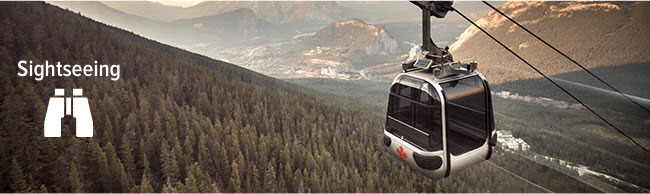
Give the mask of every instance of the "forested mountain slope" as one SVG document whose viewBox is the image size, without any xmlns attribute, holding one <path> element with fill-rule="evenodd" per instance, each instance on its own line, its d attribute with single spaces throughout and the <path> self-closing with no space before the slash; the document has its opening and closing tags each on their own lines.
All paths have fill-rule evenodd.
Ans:
<svg viewBox="0 0 650 194">
<path fill-rule="evenodd" d="M 0 2 L 0 63 L 0 175 L 0 191 L 7 192 L 264 192 L 433 192 L 446 191 L 469 192 L 543 191 L 485 162 L 436 183 L 415 173 L 395 157 L 387 155 L 379 141 L 384 120 L 381 115 L 343 108 L 325 103 L 296 89 L 291 85 L 239 67 L 158 43 L 41 2 Z M 83 94 L 89 101 L 94 123 L 94 138 L 78 138 L 74 136 L 74 125 L 71 119 L 64 119 L 62 138 L 43 138 L 43 120 L 48 100 L 55 88 L 84 88 Z M 84 64 L 96 59 L 106 64 L 121 64 L 121 78 L 117 81 L 99 77 L 59 78 L 48 77 L 41 82 L 29 77 L 18 77 L 16 63 L 22 59 L 40 62 L 45 60 Z M 540 181 L 562 180 L 548 178 L 536 173 Z M 578 187 L 572 191 L 589 191 Z"/>
<path fill-rule="evenodd" d="M 160 40 L 162 33 L 154 33 L 163 29 L 162 22 L 145 18 L 137 15 L 129 14 L 119 10 L 109 7 L 101 2 L 93 1 L 81 1 L 77 2 L 67 1 L 48 1 L 47 3 L 54 5 L 76 12 L 80 13 L 86 17 L 93 18 L 93 19 L 119 28 L 126 29 L 146 37 Z"/>
</svg>

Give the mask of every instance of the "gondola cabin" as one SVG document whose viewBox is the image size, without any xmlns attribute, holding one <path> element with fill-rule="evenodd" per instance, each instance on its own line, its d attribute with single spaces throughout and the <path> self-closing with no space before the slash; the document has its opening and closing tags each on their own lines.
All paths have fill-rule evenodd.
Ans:
<svg viewBox="0 0 650 194">
<path fill-rule="evenodd" d="M 432 67 L 431 60 L 422 58 L 418 60 L 395 78 L 391 85 L 383 143 L 390 151 L 427 176 L 436 179 L 443 178 L 484 160 L 489 159 L 496 139 L 489 85 L 482 75 L 476 71 L 476 62 L 465 63 L 455 62 Z"/>
</svg>

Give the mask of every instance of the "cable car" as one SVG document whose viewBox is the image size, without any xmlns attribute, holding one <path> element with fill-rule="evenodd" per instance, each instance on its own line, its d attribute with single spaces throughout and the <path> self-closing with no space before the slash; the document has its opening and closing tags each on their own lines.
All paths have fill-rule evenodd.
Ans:
<svg viewBox="0 0 650 194">
<path fill-rule="evenodd" d="M 391 87 L 383 143 L 394 153 L 427 176 L 435 179 L 442 178 L 479 162 L 489 159 L 496 140 L 490 91 L 488 83 L 480 73 L 476 71 L 476 62 L 464 63 L 456 62 L 432 69 L 424 68 L 418 68 L 399 74 L 394 80 Z M 417 63 L 430 60 L 420 58 Z"/>
<path fill-rule="evenodd" d="M 397 75 L 391 85 L 383 140 L 383 144 L 388 147 L 390 152 L 400 157 L 411 166 L 430 178 L 437 179 L 446 177 L 463 169 L 490 158 L 496 137 L 489 84 L 477 70 L 477 62 L 455 62 L 446 48 L 438 48 L 431 40 L 429 36 L 429 19 L 433 10 L 436 17 L 444 17 L 445 10 L 440 11 L 445 2 L 412 2 L 423 9 L 423 40 L 422 53 L 413 61 L 402 64 L 403 72 Z M 417 4 L 428 4 L 422 6 Z"/>
</svg>

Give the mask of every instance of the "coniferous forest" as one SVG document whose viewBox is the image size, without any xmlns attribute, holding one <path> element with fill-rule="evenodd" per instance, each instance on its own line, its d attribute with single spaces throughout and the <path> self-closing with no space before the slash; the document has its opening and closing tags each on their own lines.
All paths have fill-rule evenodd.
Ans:
<svg viewBox="0 0 650 194">
<path fill-rule="evenodd" d="M 321 94 L 226 63 L 159 43 L 42 2 L 0 2 L 0 146 L 0 191 L 5 192 L 527 192 L 540 192 L 544 191 L 485 162 L 442 180 L 433 181 L 416 173 L 398 158 L 387 153 L 380 142 L 385 118 L 381 113 L 365 111 L 330 101 Z M 73 88 L 83 88 L 83 95 L 88 98 L 94 122 L 94 135 L 91 139 L 75 137 L 73 120 L 65 118 L 61 138 L 43 138 L 43 122 L 49 98 L 54 95 L 54 88 L 65 88 L 67 93 Z M 121 78 L 117 81 L 99 77 L 48 77 L 41 81 L 17 76 L 18 60 L 51 61 L 86 64 L 98 59 L 101 63 L 121 65 Z M 497 154 L 493 158 L 497 164 L 502 156 Z M 577 185 L 576 191 L 590 191 Z"/>
</svg>

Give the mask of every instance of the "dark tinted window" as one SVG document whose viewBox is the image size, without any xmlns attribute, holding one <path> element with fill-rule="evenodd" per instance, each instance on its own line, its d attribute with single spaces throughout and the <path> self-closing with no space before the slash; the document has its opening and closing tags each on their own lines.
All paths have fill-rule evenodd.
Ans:
<svg viewBox="0 0 650 194">
<path fill-rule="evenodd" d="M 399 90 L 399 95 L 405 97 L 409 99 L 417 99 L 417 95 L 419 94 L 419 89 L 423 83 L 422 81 L 415 79 L 407 77 L 404 77 L 400 80 L 399 85 L 400 85 Z"/>
<path fill-rule="evenodd" d="M 413 116 L 413 104 L 410 99 L 402 98 L 397 98 L 398 102 L 398 110 L 397 119 L 403 122 L 408 124 L 412 124 Z"/>
<path fill-rule="evenodd" d="M 415 124 L 416 127 L 422 129 L 428 129 L 430 128 L 430 124 L 432 121 L 432 115 L 433 107 L 431 106 L 430 95 L 426 92 L 428 87 L 430 87 L 430 84 L 426 83 L 424 83 L 421 87 L 420 94 L 418 98 L 418 103 L 416 103 L 415 108 L 416 109 Z M 431 132 L 427 130 L 427 134 Z"/>
<path fill-rule="evenodd" d="M 404 123 L 408 124 L 408 126 L 396 126 L 392 128 L 399 131 L 404 134 L 409 141 L 420 144 L 418 146 L 422 147 L 428 150 L 438 150 L 442 149 L 441 142 L 441 130 L 440 103 L 438 99 L 437 93 L 430 84 L 410 78 L 403 79 L 391 87 L 391 94 L 389 98 L 388 115 Z M 424 136 L 420 133 L 408 128 L 411 126 L 425 133 L 429 134 L 429 136 Z M 409 139 L 409 134 L 416 139 Z"/>
<path fill-rule="evenodd" d="M 399 91 L 399 95 L 408 98 L 412 98 L 412 97 L 415 92 L 413 90 L 414 88 L 404 85 L 400 84 Z"/>
<path fill-rule="evenodd" d="M 444 83 L 441 84 L 447 101 L 446 105 L 447 125 L 447 132 L 448 147 L 450 152 L 455 155 L 459 155 L 477 148 L 484 144 L 487 134 L 486 96 L 484 86 L 482 81 L 478 75 L 458 80 Z"/>
<path fill-rule="evenodd" d="M 427 104 L 428 104 L 432 103 L 430 102 L 430 98 L 431 98 L 427 92 L 423 91 L 422 91 L 419 96 L 419 102 Z M 425 88 L 423 87 L 428 87 L 428 85 L 430 84 L 426 83 L 421 87 Z"/>
<path fill-rule="evenodd" d="M 400 87 L 400 84 L 395 84 L 391 87 L 391 91 L 389 97 L 389 102 L 387 114 L 392 117 L 397 117 L 397 113 L 399 102 L 399 97 L 393 95 L 397 95 L 398 93 L 398 89 L 396 89 Z"/>
<path fill-rule="evenodd" d="M 412 86 L 419 85 L 418 81 L 410 78 L 405 77 L 400 80 L 399 86 L 399 96 L 403 97 L 397 99 L 398 103 L 397 112 L 397 118 L 401 121 L 410 125 L 413 125 L 414 115 L 415 114 L 414 109 L 414 105 L 412 99 L 416 98 L 419 92 L 418 88 Z"/>
<path fill-rule="evenodd" d="M 424 83 L 421 89 L 421 92 L 418 99 L 419 103 L 416 104 L 416 118 L 415 123 L 416 127 L 425 131 L 429 134 L 429 142 L 430 146 L 435 147 L 441 147 L 442 137 L 442 129 L 440 113 L 441 106 L 439 101 L 437 97 L 437 93 L 430 84 Z M 436 96 L 435 100 L 432 96 Z"/>
</svg>

